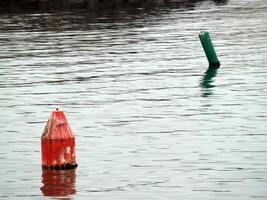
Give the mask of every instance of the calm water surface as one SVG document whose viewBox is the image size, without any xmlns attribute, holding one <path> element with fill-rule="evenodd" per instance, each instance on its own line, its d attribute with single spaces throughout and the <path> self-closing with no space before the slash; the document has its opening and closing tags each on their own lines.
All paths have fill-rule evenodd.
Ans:
<svg viewBox="0 0 267 200">
<path fill-rule="evenodd" d="M 267 199 L 267 74 L 267 2 L 263 0 L 231 0 L 224 4 L 217 4 L 207 1 L 195 4 L 191 8 L 173 7 L 166 7 L 150 9 L 122 9 L 115 12 L 109 11 L 94 13 L 87 11 L 54 12 L 5 14 L 0 14 L 0 96 L 0 199 L 41 199 L 45 198 L 86 199 L 207 199 L 211 200 L 226 199 Z M 64 111 L 76 136 L 78 169 L 70 171 L 42 171 L 40 164 L 40 137 L 50 112 L 58 107 Z M 202 30 L 210 31 L 222 65 L 217 72 L 206 72 L 207 62 L 197 35 Z"/>
</svg>

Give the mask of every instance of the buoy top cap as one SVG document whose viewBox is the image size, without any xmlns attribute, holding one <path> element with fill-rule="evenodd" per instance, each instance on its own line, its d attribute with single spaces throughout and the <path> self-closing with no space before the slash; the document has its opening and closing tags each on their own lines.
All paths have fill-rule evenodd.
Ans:
<svg viewBox="0 0 267 200">
<path fill-rule="evenodd" d="M 43 133 L 42 135 L 42 139 L 52 139 L 50 140 L 57 139 L 63 139 L 74 138 L 74 136 L 70 128 L 64 113 L 63 111 L 59 111 L 57 110 L 52 112 L 49 118 Z"/>
<path fill-rule="evenodd" d="M 205 35 L 209 35 L 209 32 L 207 31 L 202 31 L 199 33 L 199 37 L 203 37 Z"/>
</svg>

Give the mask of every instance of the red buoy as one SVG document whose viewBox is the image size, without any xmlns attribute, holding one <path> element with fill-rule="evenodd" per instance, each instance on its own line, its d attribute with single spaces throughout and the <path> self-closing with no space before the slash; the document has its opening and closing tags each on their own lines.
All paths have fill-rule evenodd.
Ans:
<svg viewBox="0 0 267 200">
<path fill-rule="evenodd" d="M 41 138 L 42 160 L 42 167 L 52 169 L 71 169 L 77 167 L 75 155 L 75 138 L 69 126 L 66 118 L 64 112 L 56 110 L 52 112 L 49 118 Z"/>
</svg>

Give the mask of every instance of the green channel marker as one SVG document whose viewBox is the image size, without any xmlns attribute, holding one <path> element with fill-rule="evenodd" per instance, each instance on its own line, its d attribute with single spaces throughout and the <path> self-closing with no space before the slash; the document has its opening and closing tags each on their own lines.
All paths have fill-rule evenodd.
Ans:
<svg viewBox="0 0 267 200">
<path fill-rule="evenodd" d="M 220 63 L 217 56 L 213 45 L 210 37 L 208 32 L 206 31 L 202 31 L 199 33 L 199 37 L 202 44 L 202 46 L 204 50 L 209 63 L 209 68 L 218 68 L 220 67 Z"/>
</svg>

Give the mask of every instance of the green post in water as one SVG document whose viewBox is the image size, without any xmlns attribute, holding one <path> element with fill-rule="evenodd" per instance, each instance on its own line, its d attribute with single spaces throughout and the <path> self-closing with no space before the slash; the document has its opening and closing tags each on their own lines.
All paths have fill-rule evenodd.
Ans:
<svg viewBox="0 0 267 200">
<path fill-rule="evenodd" d="M 201 42 L 207 58 L 209 63 L 209 68 L 218 68 L 220 67 L 220 63 L 218 59 L 213 45 L 210 37 L 208 32 L 207 31 L 203 31 L 199 33 L 199 37 Z"/>
</svg>

